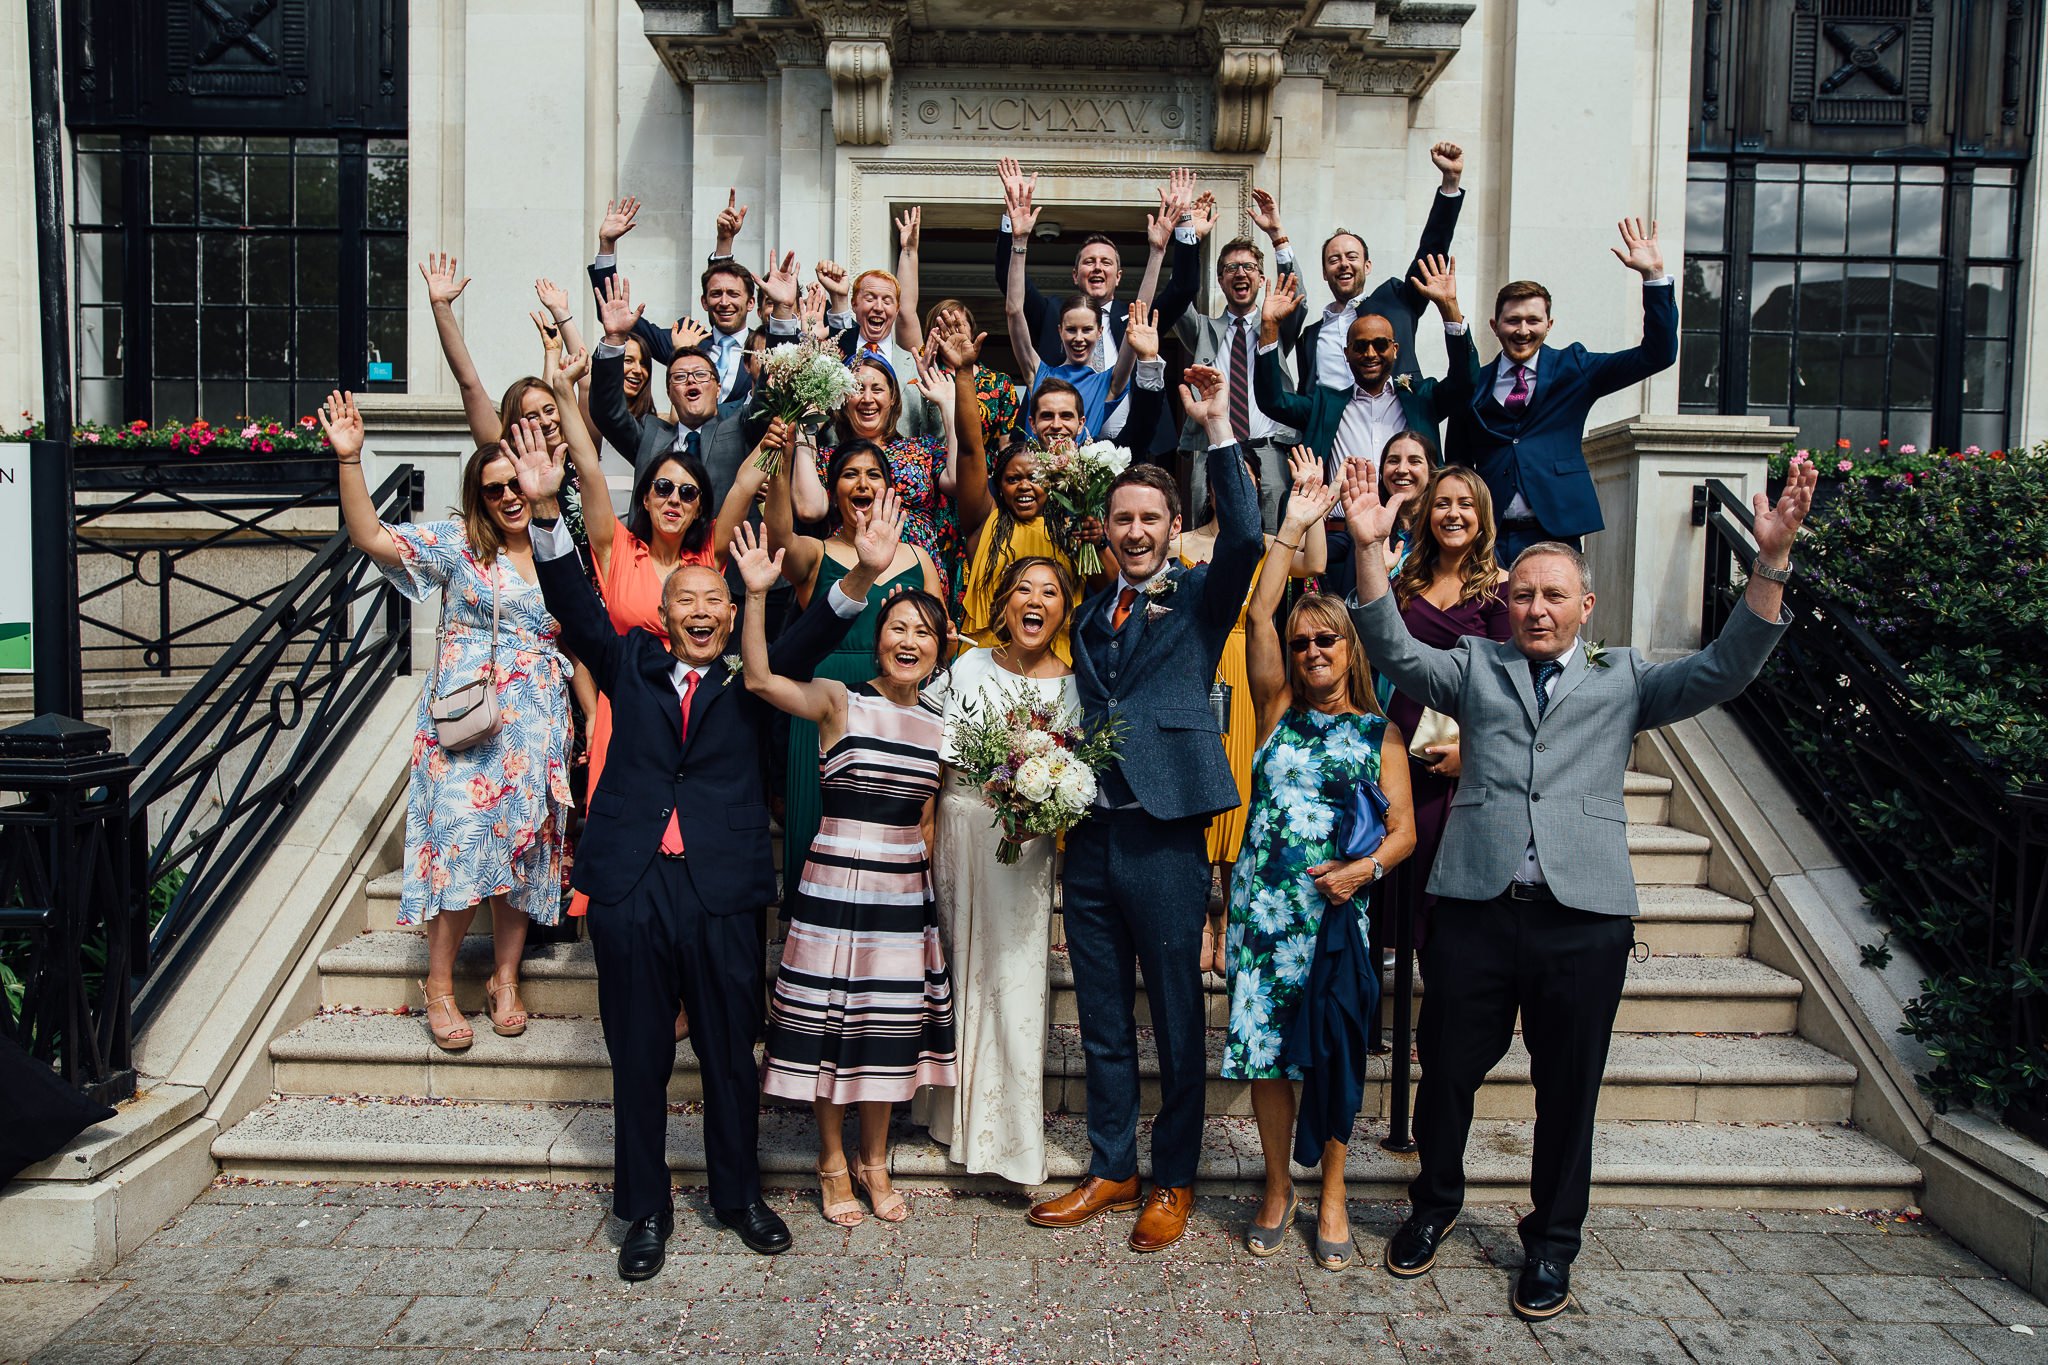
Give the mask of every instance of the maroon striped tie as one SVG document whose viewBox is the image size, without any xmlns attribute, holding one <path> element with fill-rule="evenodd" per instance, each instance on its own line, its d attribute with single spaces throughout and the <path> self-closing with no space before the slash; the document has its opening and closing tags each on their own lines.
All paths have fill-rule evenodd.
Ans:
<svg viewBox="0 0 2048 1365">
<path fill-rule="evenodd" d="M 1232 321 L 1233 336 L 1232 343 L 1233 354 L 1229 386 L 1229 415 L 1233 433 L 1239 444 L 1248 444 L 1250 440 L 1250 373 L 1252 357 L 1247 319 L 1235 317 Z"/>
</svg>

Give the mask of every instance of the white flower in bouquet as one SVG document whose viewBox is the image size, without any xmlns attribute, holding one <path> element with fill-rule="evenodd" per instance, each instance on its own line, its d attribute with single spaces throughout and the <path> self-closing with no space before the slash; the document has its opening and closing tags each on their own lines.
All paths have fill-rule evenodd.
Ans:
<svg viewBox="0 0 2048 1365">
<path fill-rule="evenodd" d="M 779 418 L 796 425 L 819 422 L 840 410 L 857 385 L 836 344 L 808 338 L 771 347 L 764 358 L 757 410 L 771 418 Z M 765 471 L 773 475 L 779 462 L 771 455 L 765 457 Z"/>
<path fill-rule="evenodd" d="M 1046 754 L 1039 754 L 1028 759 L 1017 771 L 1014 783 L 1014 791 L 1027 802 L 1042 803 L 1051 797 L 1056 787 L 1052 758 Z"/>
<path fill-rule="evenodd" d="M 1110 484 L 1133 463 L 1130 450 L 1101 440 L 1080 447 L 1067 440 L 1056 440 L 1036 452 L 1034 475 L 1060 509 L 1066 526 L 1091 518 L 1099 520 L 1105 515 Z M 1098 548 L 1092 543 L 1080 542 L 1063 533 L 1060 537 L 1077 573 L 1085 578 L 1101 572 L 1103 567 Z"/>
<path fill-rule="evenodd" d="M 1028 757 L 1034 757 L 1047 754 L 1058 746 L 1053 734 L 1043 730 L 1027 730 L 1018 738 L 1017 745 L 1019 751 Z"/>
<path fill-rule="evenodd" d="M 1097 793 L 1097 783 L 1094 775 L 1086 765 L 1069 760 L 1060 776 L 1058 795 L 1063 804 L 1076 808 L 1084 808 L 1093 803 Z"/>
<path fill-rule="evenodd" d="M 1080 447 L 1078 453 L 1084 459 L 1092 462 L 1107 470 L 1111 480 L 1129 468 L 1133 458 L 1130 450 L 1115 445 L 1111 442 L 1104 440 L 1089 443 Z"/>
</svg>

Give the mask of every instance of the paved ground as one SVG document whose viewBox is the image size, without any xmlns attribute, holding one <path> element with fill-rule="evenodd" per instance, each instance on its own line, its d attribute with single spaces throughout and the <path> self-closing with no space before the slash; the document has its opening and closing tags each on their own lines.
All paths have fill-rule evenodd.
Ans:
<svg viewBox="0 0 2048 1365">
<path fill-rule="evenodd" d="M 1370 1365 L 1381 1361 L 2048 1362 L 2048 1310 L 1937 1231 L 1903 1216 L 1596 1208 L 1574 1279 L 1582 1308 L 1535 1331 L 1508 1315 L 1506 1301 L 1520 1253 L 1507 1206 L 1470 1208 L 1431 1277 L 1397 1284 L 1373 1264 L 1399 1210 L 1382 1204 L 1352 1206 L 1365 1260 L 1338 1275 L 1314 1267 L 1304 1244 L 1269 1262 L 1253 1262 L 1238 1243 L 1251 1201 L 1204 1197 L 1182 1245 L 1146 1259 L 1124 1249 L 1130 1215 L 1064 1235 L 1028 1227 L 1018 1197 L 917 1192 L 907 1225 L 831 1229 L 802 1194 L 772 1196 L 794 1227 L 796 1251 L 772 1260 L 753 1256 L 710 1220 L 700 1199 L 683 1206 L 665 1273 L 637 1288 L 617 1281 L 604 1187 L 219 1185 L 98 1283 L 0 1284 L 0 1357 L 109 1365 L 409 1362 L 694 1360 L 1143 1361 Z"/>
</svg>

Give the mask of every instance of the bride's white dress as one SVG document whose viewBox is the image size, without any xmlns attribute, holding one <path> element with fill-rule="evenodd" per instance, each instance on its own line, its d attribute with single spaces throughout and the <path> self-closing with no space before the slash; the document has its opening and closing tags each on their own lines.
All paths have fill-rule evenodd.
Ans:
<svg viewBox="0 0 2048 1365">
<path fill-rule="evenodd" d="M 955 1088 L 933 1087 L 919 1093 L 913 1116 L 973 1174 L 994 1174 L 1023 1185 L 1040 1185 L 1047 1179 L 1043 1087 L 1049 1003 L 1048 959 L 1054 876 L 1054 840 L 1044 837 L 1027 842 L 1017 863 L 1006 866 L 997 861 L 998 828 L 976 788 L 949 769 L 935 810 L 938 851 L 934 877 L 940 927 L 953 977 L 959 1083 Z M 950 760 L 950 734 L 966 709 L 1029 689 L 1043 699 L 1078 708 L 1074 679 L 1028 679 L 1000 667 L 989 649 L 975 648 L 959 656 L 935 691 L 943 700 L 948 739 L 941 758 Z"/>
</svg>

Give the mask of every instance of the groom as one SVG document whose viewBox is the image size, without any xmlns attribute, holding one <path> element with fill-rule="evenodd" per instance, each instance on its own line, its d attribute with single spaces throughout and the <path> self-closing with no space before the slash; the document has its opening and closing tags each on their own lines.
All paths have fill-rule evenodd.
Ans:
<svg viewBox="0 0 2048 1365">
<path fill-rule="evenodd" d="M 1160 1062 L 1162 1103 L 1153 1131 L 1153 1188 L 1129 1240 L 1133 1250 L 1150 1253 L 1174 1244 L 1185 1231 L 1202 1132 L 1205 1058 L 1199 945 L 1210 881 L 1204 835 L 1210 816 L 1239 804 L 1208 695 L 1225 642 L 1242 608 L 1263 551 L 1257 495 L 1232 432 L 1224 377 L 1213 368 L 1189 367 L 1183 392 L 1188 418 L 1207 431 L 1208 473 L 1221 523 L 1212 562 L 1186 570 L 1172 564 L 1168 548 L 1182 525 L 1177 487 L 1159 465 L 1134 464 L 1114 481 L 1107 500 L 1107 534 L 1121 571 L 1115 584 L 1082 604 L 1074 634 L 1074 673 L 1088 725 L 1118 724 L 1118 759 L 1102 775 L 1096 810 L 1067 836 L 1063 913 L 1080 1011 L 1091 1157 L 1089 1173 L 1076 1189 L 1031 1208 L 1029 1221 L 1044 1227 L 1075 1227 L 1103 1213 L 1139 1207 L 1136 1137 L 1138 1095 L 1134 965 L 1142 965 Z"/>
</svg>

